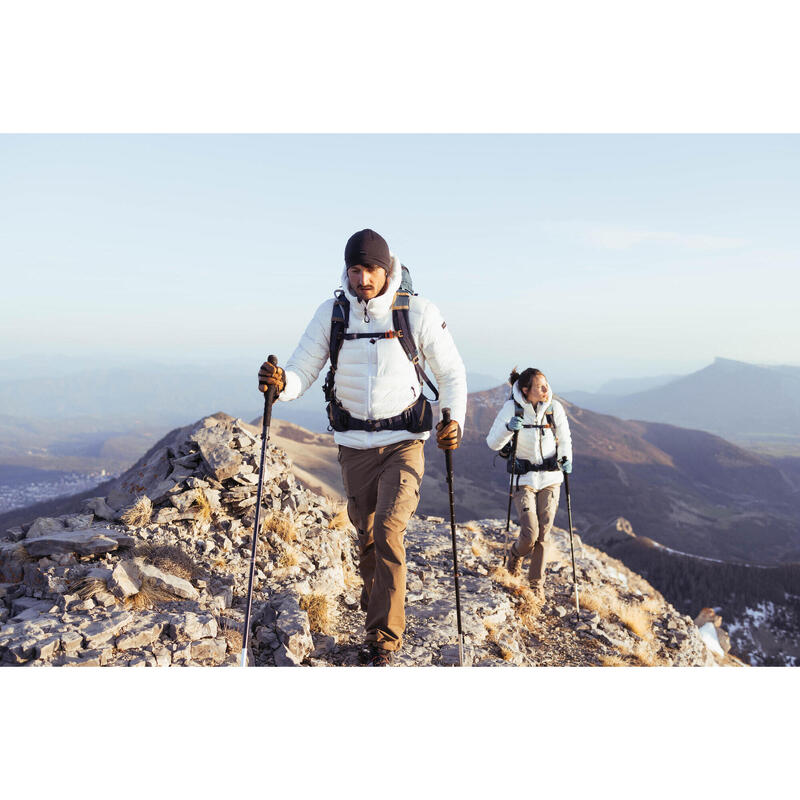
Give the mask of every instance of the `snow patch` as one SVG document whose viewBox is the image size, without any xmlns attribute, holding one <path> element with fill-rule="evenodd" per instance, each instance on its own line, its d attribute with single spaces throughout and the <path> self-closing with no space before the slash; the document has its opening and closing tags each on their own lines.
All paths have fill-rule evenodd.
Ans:
<svg viewBox="0 0 800 800">
<path fill-rule="evenodd" d="M 699 628 L 700 635 L 709 650 L 723 658 L 724 656 L 724 652 L 719 642 L 716 630 L 716 628 L 712 622 L 707 622 Z"/>
</svg>

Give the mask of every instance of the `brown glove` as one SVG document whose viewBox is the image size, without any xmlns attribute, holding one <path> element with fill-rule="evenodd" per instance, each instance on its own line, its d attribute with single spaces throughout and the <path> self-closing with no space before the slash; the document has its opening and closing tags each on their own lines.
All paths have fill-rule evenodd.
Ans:
<svg viewBox="0 0 800 800">
<path fill-rule="evenodd" d="M 261 366 L 258 374 L 259 382 L 259 390 L 263 392 L 268 391 L 269 387 L 274 386 L 276 396 L 280 394 L 285 387 L 285 370 L 266 361 Z"/>
<path fill-rule="evenodd" d="M 438 447 L 443 450 L 454 450 L 461 444 L 462 432 L 460 426 L 456 420 L 451 420 L 448 422 L 440 421 L 436 426 Z"/>
</svg>

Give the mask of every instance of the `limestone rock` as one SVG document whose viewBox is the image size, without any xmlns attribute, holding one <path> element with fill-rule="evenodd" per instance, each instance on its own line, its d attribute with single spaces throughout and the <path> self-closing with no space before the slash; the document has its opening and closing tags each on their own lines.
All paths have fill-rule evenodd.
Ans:
<svg viewBox="0 0 800 800">
<path fill-rule="evenodd" d="M 40 517 L 35 520 L 26 533 L 26 539 L 30 540 L 51 534 L 63 532 L 67 529 L 64 521 L 58 518 Z"/>
<path fill-rule="evenodd" d="M 90 527 L 93 521 L 94 516 L 93 512 L 88 514 L 74 514 L 63 517 L 63 519 L 65 526 L 68 530 L 84 530 Z"/>
<path fill-rule="evenodd" d="M 108 579 L 107 584 L 109 591 L 121 600 L 138 593 L 141 587 L 141 580 L 138 566 L 131 560 L 121 561 L 115 566 Z"/>
<path fill-rule="evenodd" d="M 179 494 L 172 494 L 169 499 L 173 506 L 180 512 L 185 512 L 194 504 L 198 497 L 200 491 L 193 489 Z"/>
<path fill-rule="evenodd" d="M 106 521 L 113 521 L 116 517 L 116 513 L 106 502 L 105 497 L 98 497 L 94 498 L 90 498 L 84 501 L 83 507 L 92 513 L 93 516 Z"/>
<path fill-rule="evenodd" d="M 37 643 L 35 651 L 35 658 L 43 660 L 48 660 L 53 657 L 53 656 L 59 648 L 61 641 L 60 635 L 51 635 Z"/>
<path fill-rule="evenodd" d="M 61 634 L 61 648 L 66 653 L 73 653 L 79 649 L 83 641 L 83 637 L 77 630 L 68 630 Z"/>
<path fill-rule="evenodd" d="M 132 546 L 135 540 L 130 536 L 119 531 L 103 528 L 92 528 L 81 531 L 66 531 L 43 534 L 31 541 L 26 540 L 25 549 L 31 557 L 51 556 L 72 553 L 80 555 L 95 555 L 113 551 L 122 546 Z"/>
<path fill-rule="evenodd" d="M 281 643 L 286 647 L 286 656 L 293 664 L 298 665 L 313 651 L 314 645 L 310 630 L 308 614 L 300 608 L 297 597 L 291 596 L 286 598 L 278 610 L 276 624 L 276 630 Z"/>
<path fill-rule="evenodd" d="M 148 564 L 143 564 L 138 567 L 142 583 L 149 583 L 180 598 L 185 598 L 191 600 L 197 600 L 199 597 L 199 592 L 194 588 L 190 582 L 184 579 L 163 571 L 152 565 Z"/>
<path fill-rule="evenodd" d="M 14 526 L 14 527 L 6 529 L 4 536 L 0 537 L 5 539 L 11 542 L 17 542 L 24 538 L 25 538 L 25 532 L 22 526 Z"/>
<path fill-rule="evenodd" d="M 241 454 L 227 445 L 229 429 L 224 425 L 214 425 L 216 426 L 201 429 L 192 434 L 191 439 L 196 442 L 209 473 L 219 481 L 223 481 L 236 475 L 242 462 Z"/>
<path fill-rule="evenodd" d="M 157 616 L 149 616 L 138 620 L 116 639 L 116 648 L 122 651 L 147 646 L 152 644 L 158 640 L 165 626 L 165 619 Z"/>
<path fill-rule="evenodd" d="M 213 638 L 217 636 L 218 626 L 215 618 L 209 613 L 200 614 L 189 612 L 179 617 L 174 617 L 170 627 L 174 636 L 181 639 L 185 638 L 191 641 L 196 641 L 208 637 Z"/>
<path fill-rule="evenodd" d="M 111 484 L 109 493 L 106 499 L 107 504 L 118 512 L 130 506 L 143 494 L 147 494 L 154 503 L 158 501 L 153 490 L 164 482 L 172 468 L 169 462 L 169 447 L 161 447 L 154 452 L 150 451 L 118 480 Z"/>
<path fill-rule="evenodd" d="M 82 632 L 84 640 L 84 645 L 86 649 L 93 649 L 109 641 L 116 636 L 134 619 L 134 615 L 130 612 L 124 611 L 113 614 L 106 618 L 100 619 L 87 626 Z"/>
<path fill-rule="evenodd" d="M 203 661 L 210 660 L 216 663 L 221 662 L 225 657 L 227 647 L 227 643 L 225 639 L 221 637 L 214 639 L 208 638 L 192 642 L 191 649 L 191 658 L 196 661 Z"/>
</svg>

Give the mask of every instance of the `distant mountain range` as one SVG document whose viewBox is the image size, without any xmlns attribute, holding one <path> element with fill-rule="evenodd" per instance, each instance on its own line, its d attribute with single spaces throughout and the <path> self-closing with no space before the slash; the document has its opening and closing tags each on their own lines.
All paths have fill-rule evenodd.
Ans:
<svg viewBox="0 0 800 800">
<path fill-rule="evenodd" d="M 704 430 L 737 442 L 756 442 L 774 444 L 777 448 L 783 443 L 800 444 L 800 366 L 762 366 L 718 357 L 712 364 L 698 371 L 651 388 L 620 395 L 574 391 L 565 394 L 566 398 L 586 409 L 627 419 L 645 420 Z"/>
<path fill-rule="evenodd" d="M 47 469 L 89 470 L 104 469 L 115 471 L 127 468 L 153 443 L 171 428 L 223 409 L 243 419 L 252 419 L 264 408 L 255 380 L 256 369 L 240 363 L 228 365 L 175 365 L 141 362 L 118 367 L 88 369 L 83 361 L 67 360 L 60 366 L 49 361 L 16 359 L 0 361 L 0 463 Z M 292 403 L 275 403 L 273 417 L 293 423 L 315 433 L 327 432 L 328 423 L 321 389 L 323 375 L 302 397 Z M 497 385 L 498 380 L 484 374 L 468 373 L 468 385 L 481 388 Z M 50 373 L 45 377 L 32 375 L 49 365 Z M 11 378 L 15 371 L 27 377 Z"/>
</svg>

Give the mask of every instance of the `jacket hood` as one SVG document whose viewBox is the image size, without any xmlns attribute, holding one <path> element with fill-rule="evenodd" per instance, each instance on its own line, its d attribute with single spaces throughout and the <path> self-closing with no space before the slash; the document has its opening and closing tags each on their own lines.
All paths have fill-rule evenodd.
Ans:
<svg viewBox="0 0 800 800">
<path fill-rule="evenodd" d="M 512 394 L 517 403 L 518 403 L 524 408 L 528 405 L 535 413 L 535 409 L 533 406 L 522 393 L 522 392 L 519 386 L 519 381 L 516 381 L 513 386 L 512 390 Z M 552 388 L 548 385 L 548 394 L 546 399 L 543 403 L 543 408 L 545 409 L 553 402 L 553 397 Z"/>
<path fill-rule="evenodd" d="M 390 268 L 387 272 L 387 283 L 384 292 L 366 303 L 366 310 L 371 315 L 382 315 L 388 312 L 391 308 L 395 293 L 400 287 L 402 279 L 402 272 L 399 259 L 391 252 L 391 263 Z M 350 288 L 347 272 L 348 267 L 344 266 L 341 278 L 341 284 L 346 295 L 351 304 L 351 308 L 357 308 L 361 313 L 364 309 L 364 305 Z"/>
</svg>

